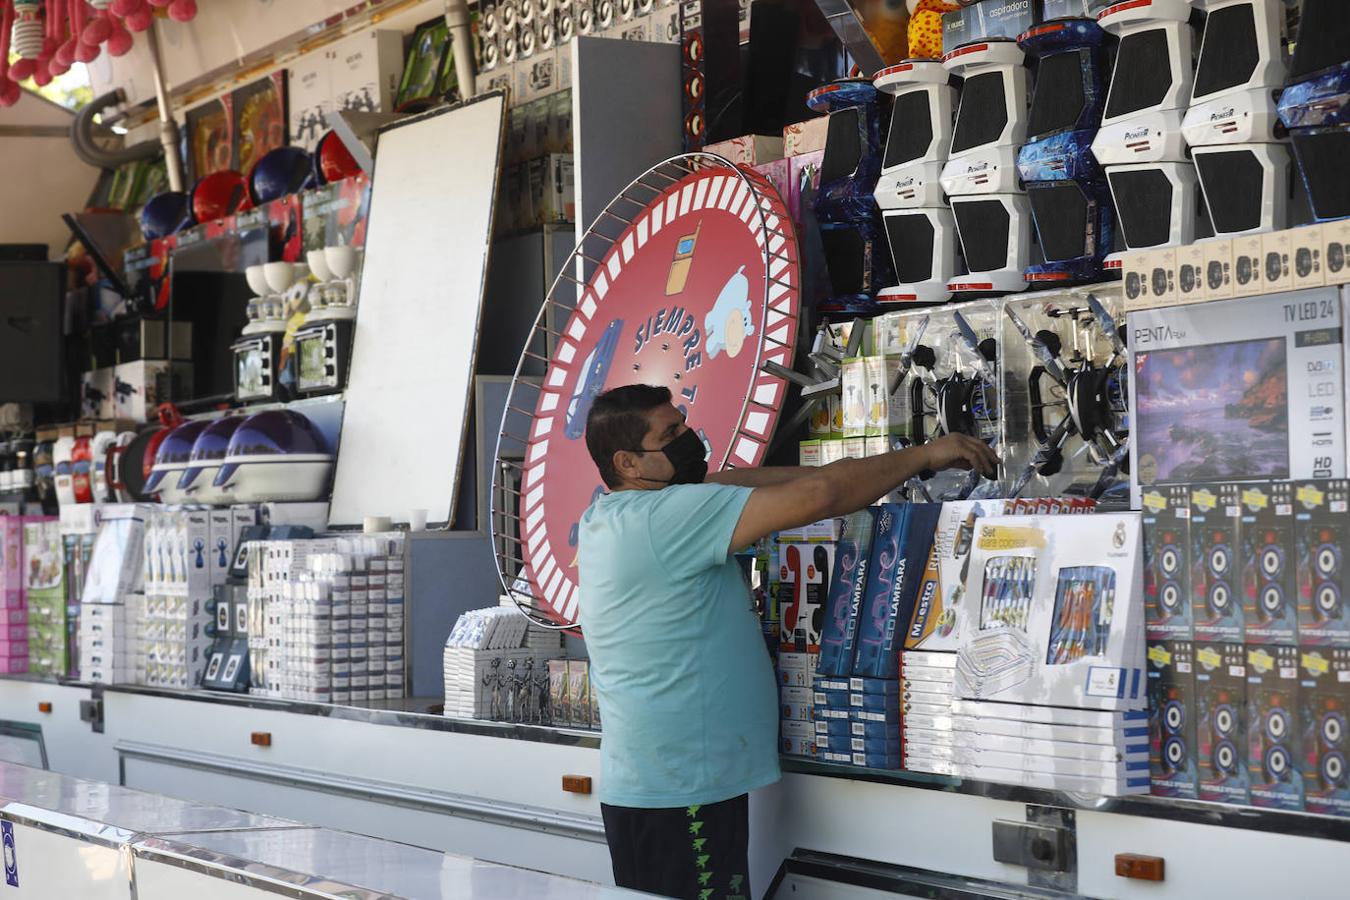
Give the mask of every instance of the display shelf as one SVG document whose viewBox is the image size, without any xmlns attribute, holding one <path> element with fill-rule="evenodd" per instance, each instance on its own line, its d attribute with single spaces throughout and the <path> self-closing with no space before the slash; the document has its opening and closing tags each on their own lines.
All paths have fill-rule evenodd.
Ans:
<svg viewBox="0 0 1350 900">
<path fill-rule="evenodd" d="M 284 700 L 200 690 L 183 690 L 118 684 L 102 686 L 103 693 L 123 693 L 315 716 L 380 725 L 485 736 L 594 749 L 600 746 L 600 733 L 575 729 L 448 717 L 439 714 L 441 698 L 407 698 L 374 702 L 361 706 L 340 705 L 303 701 Z"/>
<path fill-rule="evenodd" d="M 1350 843 L 1350 820 L 1313 814 L 1286 812 L 1205 802 L 1157 798 L 1148 795 L 1113 797 L 1040 789 L 915 772 L 869 769 L 838 764 L 820 763 L 796 757 L 781 757 L 782 772 L 837 778 L 960 794 L 1036 805 L 1151 818 L 1325 839 Z"/>
</svg>

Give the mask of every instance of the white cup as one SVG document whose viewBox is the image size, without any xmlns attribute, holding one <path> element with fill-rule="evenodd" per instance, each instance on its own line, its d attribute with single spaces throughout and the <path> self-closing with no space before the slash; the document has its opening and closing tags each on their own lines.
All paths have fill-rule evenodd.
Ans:
<svg viewBox="0 0 1350 900">
<path fill-rule="evenodd" d="M 416 508 L 409 511 L 409 531 L 422 531 L 426 529 L 428 513 L 428 510 L 423 508 Z"/>
</svg>

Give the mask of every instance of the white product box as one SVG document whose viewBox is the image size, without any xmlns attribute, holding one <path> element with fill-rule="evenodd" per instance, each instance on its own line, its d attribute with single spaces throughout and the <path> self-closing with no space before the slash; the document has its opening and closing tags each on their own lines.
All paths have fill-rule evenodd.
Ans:
<svg viewBox="0 0 1350 900">
<path fill-rule="evenodd" d="M 1206 300 L 1222 300 L 1231 299 L 1234 295 L 1234 253 L 1232 239 L 1216 238 L 1201 243 L 1204 253 L 1206 292 Z"/>
<path fill-rule="evenodd" d="M 1321 287 L 1327 283 L 1326 248 L 1321 224 L 1317 224 L 1290 230 L 1293 277 L 1293 290 L 1300 290 Z"/>
<path fill-rule="evenodd" d="M 930 669 L 945 669 L 954 670 L 956 666 L 956 658 L 955 647 L 950 651 L 907 650 L 902 653 L 901 662 L 902 670 L 909 666 Z M 962 506 L 961 502 L 960 503 L 944 504 L 944 510 L 946 505 Z"/>
<path fill-rule="evenodd" d="M 114 366 L 114 418 L 131 420 L 137 422 L 147 422 L 156 414 L 159 404 L 174 397 L 192 396 L 192 370 L 190 364 L 160 360 L 142 360 Z"/>
<path fill-rule="evenodd" d="M 1258 295 L 1268 292 L 1265 285 L 1262 246 L 1262 236 L 1258 234 L 1233 238 L 1233 297 L 1238 298 Z"/>
<path fill-rule="evenodd" d="M 1263 275 L 1266 292 L 1287 292 L 1294 290 L 1296 261 L 1294 254 L 1293 235 L 1289 229 L 1262 234 Z"/>
<path fill-rule="evenodd" d="M 1205 250 L 1203 244 L 1189 244 L 1175 249 L 1176 259 L 1176 303 L 1183 304 L 1202 302 L 1209 299 L 1206 275 Z"/>
<path fill-rule="evenodd" d="M 101 522 L 88 567 L 81 603 L 86 605 L 116 603 L 125 595 L 140 592 L 143 584 L 145 520 L 152 507 L 145 504 L 121 504 L 102 506 Z"/>
<path fill-rule="evenodd" d="M 1126 777 L 1102 779 L 1069 775 L 1051 775 L 1019 769 L 963 765 L 954 766 L 953 774 L 959 777 L 1006 783 L 1036 788 L 1100 794 L 1106 796 L 1119 796 L 1133 794 L 1147 794 L 1150 790 L 1150 779 L 1148 773 Z"/>
<path fill-rule="evenodd" d="M 1139 773 L 1148 774 L 1148 752 L 1104 760 L 1047 755 L 1033 755 L 1014 752 L 990 751 L 958 746 L 955 750 L 953 759 L 961 764 L 984 768 L 1020 769 L 1032 773 L 1056 776 L 1063 775 L 1110 780 L 1135 776 Z"/>
<path fill-rule="evenodd" d="M 956 692 L 963 698 L 1093 709 L 1126 710 L 1146 708 L 1143 605 L 1141 523 L 1136 512 L 1079 517 L 1057 516 L 990 517 L 978 522 L 966 584 L 967 597 L 983 601 L 964 603 L 958 613 L 961 642 L 956 671 Z"/>
<path fill-rule="evenodd" d="M 869 356 L 864 358 L 865 389 L 864 400 L 866 406 L 865 435 L 875 437 L 908 433 L 910 426 L 908 408 L 902 389 L 891 393 L 890 386 L 899 382 L 902 364 L 898 356 Z"/>
<path fill-rule="evenodd" d="M 1112 711 L 1066 708 L 1025 704 L 977 701 L 958 699 L 954 703 L 954 714 L 959 717 L 968 717 L 988 720 L 1066 725 L 1086 728 L 1127 729 L 1147 726 L 1147 712 L 1143 710 Z"/>
<path fill-rule="evenodd" d="M 868 391 L 868 366 L 866 357 L 854 357 L 843 360 L 841 374 L 843 422 L 843 434 L 845 438 L 863 437 L 867 433 L 869 396 Z"/>
<path fill-rule="evenodd" d="M 1324 250 L 1323 259 L 1326 271 L 1326 285 L 1350 283 L 1350 218 L 1321 224 Z"/>
<path fill-rule="evenodd" d="M 950 715 L 951 711 L 951 701 L 945 702 L 929 703 L 907 700 L 902 700 L 901 707 L 902 718 L 906 718 L 912 715 L 934 717 Z"/>
</svg>

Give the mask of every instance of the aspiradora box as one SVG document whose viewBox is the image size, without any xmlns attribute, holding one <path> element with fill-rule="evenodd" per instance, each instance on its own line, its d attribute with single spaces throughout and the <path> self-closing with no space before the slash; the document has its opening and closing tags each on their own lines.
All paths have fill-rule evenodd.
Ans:
<svg viewBox="0 0 1350 900">
<path fill-rule="evenodd" d="M 957 613 L 961 635 L 956 674 L 957 695 L 966 699 L 1116 711 L 1145 709 L 1143 572 L 1140 516 L 1132 512 L 1086 516 L 993 517 L 978 521 L 965 593 L 969 599 Z"/>
<path fill-rule="evenodd" d="M 1346 426 L 1343 341 L 1344 299 L 1340 289 L 1327 288 L 1135 312 L 1128 319 L 1131 358 L 1129 392 L 1135 411 L 1130 447 L 1132 506 L 1140 503 L 1140 485 L 1345 477 L 1346 468 Z"/>
</svg>

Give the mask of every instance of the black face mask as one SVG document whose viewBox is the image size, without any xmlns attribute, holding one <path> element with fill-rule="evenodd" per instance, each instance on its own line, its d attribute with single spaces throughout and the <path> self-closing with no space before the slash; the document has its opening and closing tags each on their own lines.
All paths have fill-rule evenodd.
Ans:
<svg viewBox="0 0 1350 900">
<path fill-rule="evenodd" d="M 706 448 L 696 432 L 692 429 L 688 429 L 660 449 L 672 465 L 675 472 L 670 480 L 640 478 L 642 480 L 673 485 L 702 483 L 707 473 Z M 659 452 L 639 447 L 629 451 L 642 453 Z"/>
</svg>

